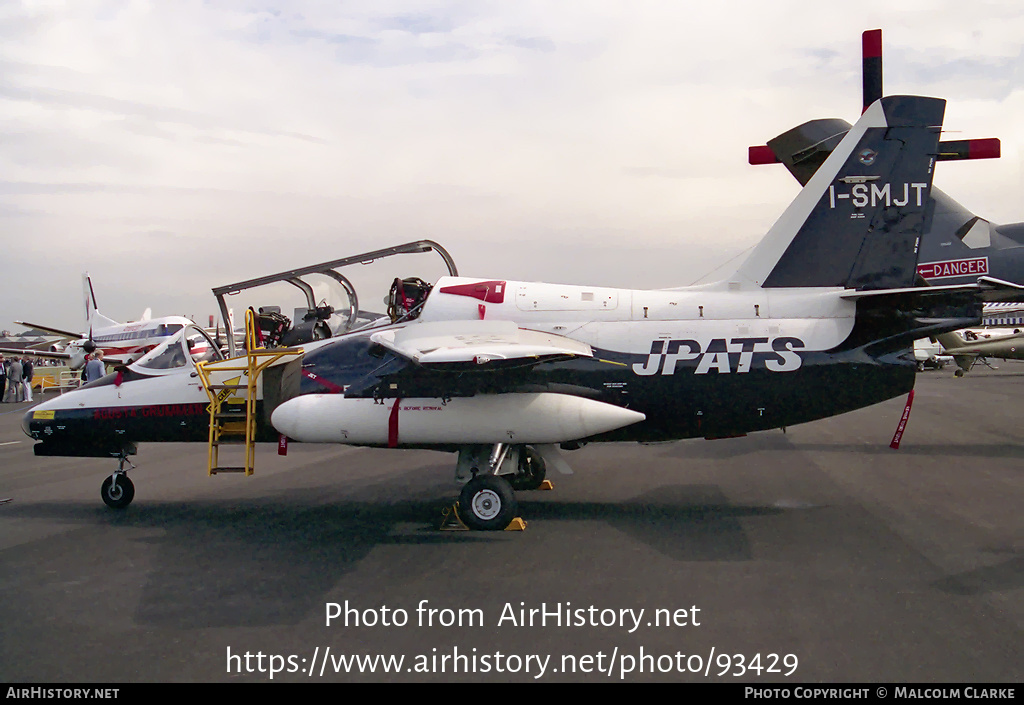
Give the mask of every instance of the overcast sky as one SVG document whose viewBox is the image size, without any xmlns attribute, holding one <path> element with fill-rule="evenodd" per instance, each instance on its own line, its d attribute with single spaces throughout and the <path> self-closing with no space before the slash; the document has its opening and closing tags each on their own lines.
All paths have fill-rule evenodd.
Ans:
<svg viewBox="0 0 1024 705">
<path fill-rule="evenodd" d="M 759 1 L 730 2 L 505 0 L 219 1 L 8 0 L 0 3 L 0 223 L 4 244 L 0 268 L 0 329 L 23 330 L 12 321 L 27 320 L 78 330 L 83 327 L 81 272 L 91 272 L 102 313 L 117 320 L 135 319 L 149 306 L 154 316 L 184 314 L 204 323 L 215 308 L 211 287 L 421 238 L 436 239 L 452 253 L 462 275 L 628 287 L 667 287 L 687 285 L 738 258 L 758 241 L 796 194 L 797 184 L 781 166 L 751 167 L 746 150 L 812 117 L 857 118 L 861 108 L 860 37 L 864 29 L 882 28 L 886 94 L 913 93 L 947 98 L 946 139 L 999 136 L 1003 159 L 939 164 L 935 184 L 983 217 L 1002 223 L 1024 220 L 1022 157 L 1024 146 L 1024 9 L 1019 2 Z M 409 259 L 401 274 L 436 279 L 439 261 Z"/>
</svg>

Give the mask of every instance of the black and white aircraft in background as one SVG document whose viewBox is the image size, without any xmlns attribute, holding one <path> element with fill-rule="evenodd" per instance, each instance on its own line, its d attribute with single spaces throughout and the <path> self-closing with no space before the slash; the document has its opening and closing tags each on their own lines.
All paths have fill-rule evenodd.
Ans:
<svg viewBox="0 0 1024 705">
<path fill-rule="evenodd" d="M 83 289 L 86 327 L 83 333 L 71 332 L 43 325 L 20 321 L 15 323 L 67 338 L 67 343 L 51 345 L 48 350 L 0 349 L 4 352 L 67 360 L 71 369 L 78 369 L 84 366 L 88 355 L 97 350 L 104 351 L 104 362 L 112 364 L 124 364 L 138 359 L 151 350 L 183 330 L 185 326 L 193 324 L 190 319 L 179 316 L 152 318 L 150 308 L 145 310 L 140 320 L 121 324 L 99 313 L 90 275 L 83 273 Z"/>
<path fill-rule="evenodd" d="M 932 188 L 933 210 L 921 241 L 918 271 L 922 279 L 930 284 L 956 284 L 976 282 L 982 275 L 1024 286 L 1024 223 L 998 225 L 974 214 L 938 188 Z M 819 119 L 805 123 L 769 141 L 767 145 L 749 147 L 747 160 L 752 164 L 783 163 L 801 184 L 805 184 L 850 128 L 850 124 L 843 119 Z M 882 49 L 881 30 L 868 30 L 862 36 L 863 104 L 865 108 L 883 95 L 882 80 Z M 937 157 L 939 161 L 1000 157 L 1001 146 L 997 138 L 940 142 Z M 881 185 L 863 184 L 862 198 L 874 198 Z"/>
<path fill-rule="evenodd" d="M 915 380 L 913 341 L 978 323 L 983 301 L 1003 296 L 998 281 L 948 287 L 915 287 L 920 237 L 930 224 L 932 183 L 945 100 L 891 95 L 869 106 L 734 275 L 718 283 L 670 290 L 633 290 L 447 276 L 395 298 L 388 316 L 331 338 L 303 344 L 300 357 L 282 358 L 258 379 L 256 403 L 257 439 L 458 451 L 456 477 L 466 481 L 460 496 L 461 518 L 473 529 L 504 529 L 517 513 L 513 486 L 532 488 L 548 466 L 565 467 L 556 450 L 596 441 L 663 441 L 695 437 L 718 438 L 795 425 L 872 405 L 912 391 Z M 119 456 L 122 464 L 103 484 L 104 501 L 123 507 L 135 493 L 122 468 L 138 442 L 205 441 L 209 438 L 209 402 L 185 343 L 170 340 L 133 365 L 28 411 L 22 422 L 39 455 Z M 204 363 L 213 381 L 240 373 L 224 370 L 232 361 Z"/>
</svg>

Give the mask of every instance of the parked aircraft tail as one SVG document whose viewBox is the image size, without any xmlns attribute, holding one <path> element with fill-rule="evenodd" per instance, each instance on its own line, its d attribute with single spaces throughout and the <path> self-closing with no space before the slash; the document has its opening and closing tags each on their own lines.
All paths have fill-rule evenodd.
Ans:
<svg viewBox="0 0 1024 705">
<path fill-rule="evenodd" d="M 1024 223 L 996 224 L 979 217 L 936 187 L 931 190 L 932 209 L 928 216 L 930 224 L 925 230 L 919 247 L 918 272 L 923 280 L 933 285 L 952 285 L 973 284 L 982 276 L 1013 282 L 1020 281 L 1024 270 Z M 752 164 L 782 163 L 803 186 L 808 182 L 852 127 L 844 119 L 828 118 L 806 122 L 768 141 L 766 145 L 750 146 L 747 160 Z M 862 36 L 863 95 L 865 108 L 882 96 L 882 33 L 880 29 L 865 31 Z M 939 141 L 936 161 L 950 161 L 997 158 L 1001 156 L 1001 142 L 996 138 Z"/>
<path fill-rule="evenodd" d="M 942 99 L 908 96 L 888 96 L 871 105 L 810 178 L 804 188 L 737 271 L 738 279 L 766 288 L 801 287 L 841 287 L 860 290 L 891 289 L 914 286 L 920 237 L 931 215 L 931 186 L 945 105 Z"/>
<path fill-rule="evenodd" d="M 934 205 L 929 217 L 930 223 L 921 241 L 917 268 L 924 279 L 933 284 L 962 284 L 976 282 L 979 276 L 988 275 L 1015 281 L 1024 267 L 1024 223 L 997 224 L 975 215 L 972 211 L 938 188 L 932 188 L 931 195 Z M 851 129 L 849 123 L 840 119 L 821 119 L 804 123 L 769 141 L 766 148 L 771 154 L 771 160 L 781 162 L 802 185 L 806 185 L 834 148 Z M 993 140 L 968 140 L 966 149 L 956 150 L 960 142 L 939 142 L 938 161 L 966 158 L 987 158 L 992 152 L 974 146 L 979 142 L 983 147 Z"/>
<path fill-rule="evenodd" d="M 94 328 L 100 328 L 108 326 L 118 325 L 118 322 L 106 317 L 99 313 L 90 275 L 87 272 L 83 274 L 83 290 L 85 309 L 85 336 L 91 339 Z"/>
</svg>

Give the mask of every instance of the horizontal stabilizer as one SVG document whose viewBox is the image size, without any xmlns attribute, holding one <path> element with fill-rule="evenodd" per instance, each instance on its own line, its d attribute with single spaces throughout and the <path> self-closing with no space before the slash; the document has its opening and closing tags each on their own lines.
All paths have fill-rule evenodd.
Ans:
<svg viewBox="0 0 1024 705">
<path fill-rule="evenodd" d="M 984 139 L 977 139 L 950 141 L 943 141 L 939 143 L 939 152 L 938 157 L 939 161 L 1001 158 L 1001 141 L 997 138 L 986 138 Z"/>
<path fill-rule="evenodd" d="M 1005 303 L 1024 302 L 1024 287 L 1013 283 L 987 277 L 980 277 L 977 283 L 956 285 L 926 286 L 879 290 L 849 291 L 842 294 L 841 298 L 852 301 L 863 300 L 877 300 L 884 297 L 897 297 L 929 304 L 946 299 L 962 298 L 966 296 L 975 301 L 986 303 Z"/>
</svg>

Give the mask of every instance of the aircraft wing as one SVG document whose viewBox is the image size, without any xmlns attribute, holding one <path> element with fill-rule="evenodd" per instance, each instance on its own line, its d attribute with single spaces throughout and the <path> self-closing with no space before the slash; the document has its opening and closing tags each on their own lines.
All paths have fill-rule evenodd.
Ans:
<svg viewBox="0 0 1024 705">
<path fill-rule="evenodd" d="M 31 348 L 0 348 L 0 354 L 14 355 L 18 356 L 27 355 L 33 357 L 37 357 L 59 359 L 71 359 L 71 353 L 36 350 Z"/>
<path fill-rule="evenodd" d="M 63 360 L 67 362 L 72 369 L 78 369 L 85 361 L 85 353 L 80 350 L 73 353 L 62 351 L 36 350 L 29 348 L 0 348 L 0 354 L 21 356 L 25 355 L 35 357 Z M 109 354 L 104 356 L 104 362 L 110 365 L 127 364 L 131 356 L 127 355 Z"/>
<path fill-rule="evenodd" d="M 394 353 L 419 365 L 432 366 L 471 363 L 482 365 L 492 362 L 507 361 L 531 364 L 553 357 L 593 357 L 591 346 L 563 336 L 520 328 L 512 321 L 467 320 L 420 323 L 400 328 L 380 331 L 371 335 L 371 340 Z"/>
<path fill-rule="evenodd" d="M 37 329 L 55 335 L 76 339 L 80 339 L 86 337 L 81 333 L 72 332 L 43 325 L 21 321 L 14 321 L 19 325 L 27 327 L 31 329 Z"/>
<path fill-rule="evenodd" d="M 404 327 L 378 331 L 369 336 L 371 341 L 387 351 L 380 366 L 365 377 L 347 386 L 344 391 L 345 397 L 409 397 L 418 396 L 463 397 L 484 393 L 495 394 L 523 390 L 528 383 L 525 373 L 533 366 L 546 361 L 594 357 L 590 346 L 563 336 L 520 328 L 512 321 L 463 320 L 415 323 Z M 558 391 L 564 394 L 581 394 L 583 390 L 567 387 L 556 390 L 546 387 L 543 391 Z"/>
</svg>

